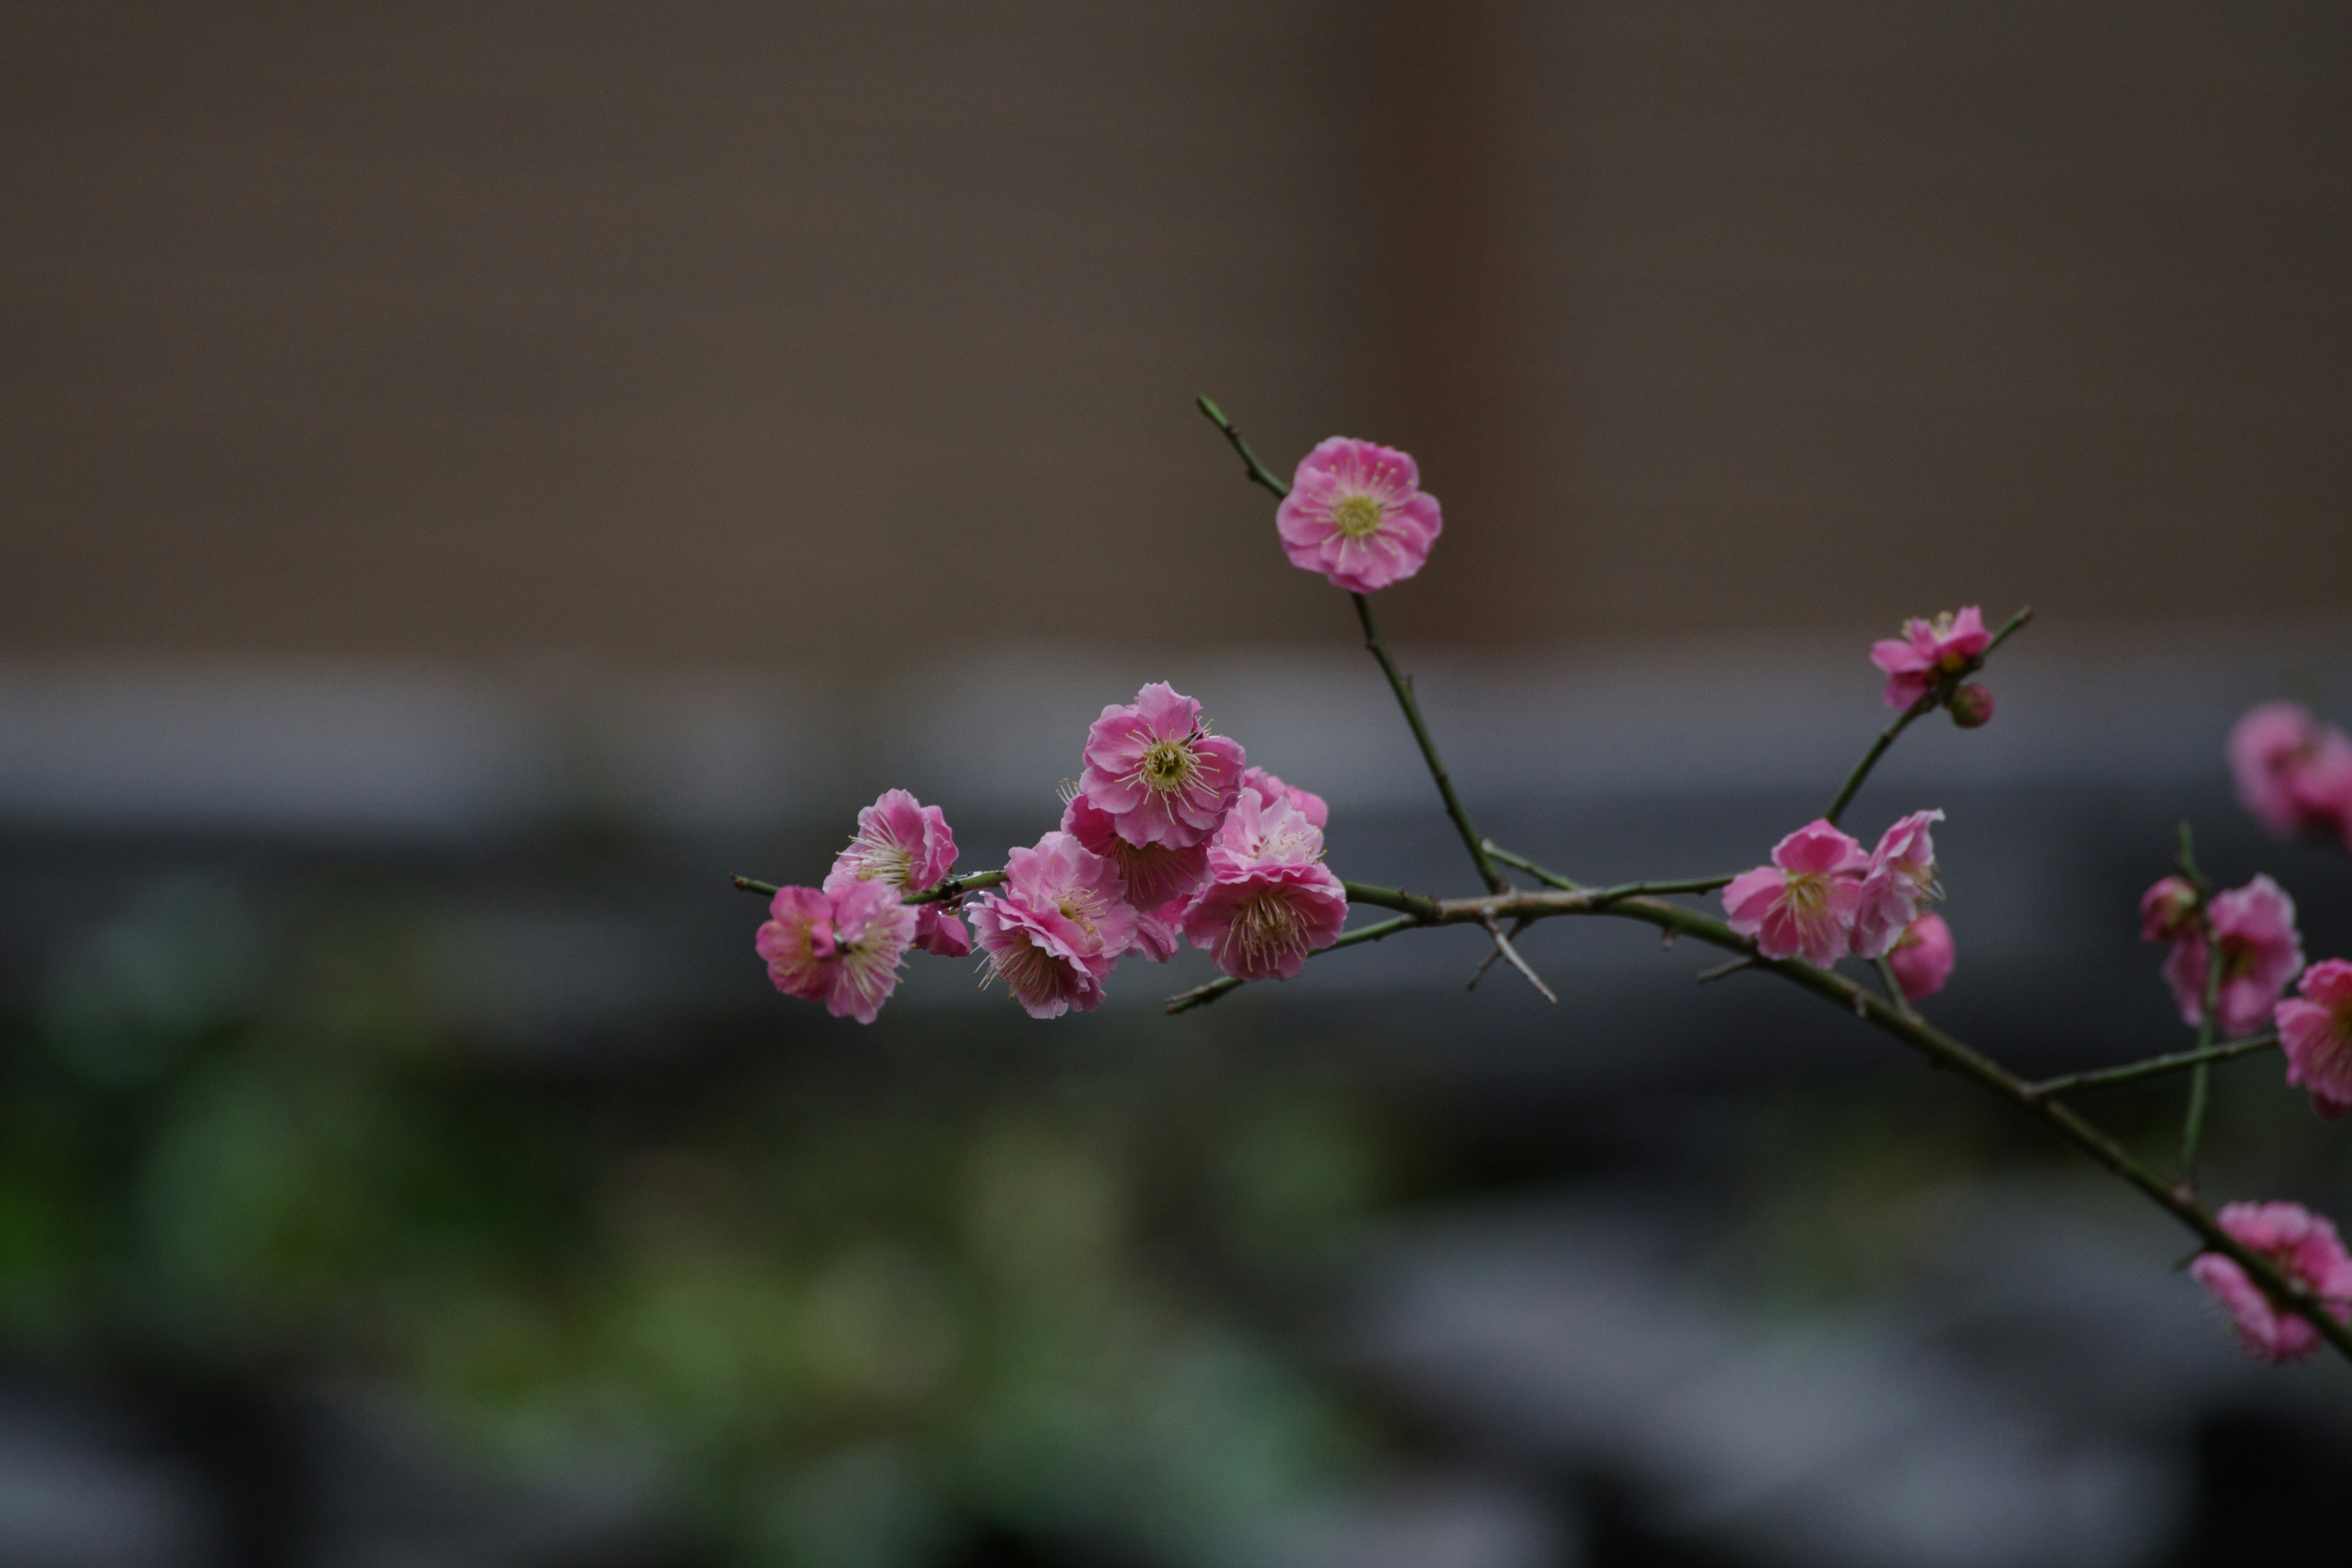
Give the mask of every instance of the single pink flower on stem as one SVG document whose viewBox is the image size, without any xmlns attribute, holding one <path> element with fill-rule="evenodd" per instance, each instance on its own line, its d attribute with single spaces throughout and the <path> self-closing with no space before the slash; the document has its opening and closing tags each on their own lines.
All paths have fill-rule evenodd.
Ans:
<svg viewBox="0 0 2352 1568">
<path fill-rule="evenodd" d="M 1343 931 L 1347 910 L 1346 893 L 1339 879 L 1319 862 L 1267 861 L 1213 881 L 1185 911 L 1182 930 L 1192 945 L 1207 952 L 1223 973 L 1245 980 L 1292 977 L 1299 972 L 1309 953 L 1336 941 Z"/>
<path fill-rule="evenodd" d="M 1208 879 L 1206 840 L 1180 847 L 1162 843 L 1133 845 L 1118 833 L 1116 819 L 1083 794 L 1074 795 L 1066 804 L 1060 826 L 1090 852 L 1108 859 L 1118 868 L 1125 898 L 1139 911 L 1156 910 L 1171 900 L 1185 903 Z"/>
<path fill-rule="evenodd" d="M 2273 1005 L 2304 964 L 2292 898 L 2266 875 L 2259 875 L 2244 886 L 2212 897 L 2206 916 L 2223 959 L 2217 1026 L 2225 1038 L 2252 1032 L 2271 1017 Z M 2202 1024 L 2209 963 L 2204 934 L 2192 926 L 2176 942 L 2162 968 L 2185 1023 Z"/>
<path fill-rule="evenodd" d="M 1773 849 L 1771 866 L 1759 868 L 1734 879 L 1721 892 L 1728 921 L 1733 931 L 1757 938 L 1759 952 L 1768 959 L 1783 959 L 1801 953 L 1817 967 L 1828 968 L 1850 950 L 1854 918 L 1862 899 L 1862 876 L 1871 861 L 1856 841 L 1822 818 L 1785 837 Z"/>
<path fill-rule="evenodd" d="M 1417 464 L 1402 451 L 1360 440 L 1334 437 L 1318 444 L 1297 467 L 1291 492 L 1277 508 L 1277 529 L 1286 555 L 1296 567 L 1323 574 L 1335 586 L 1366 595 L 1413 575 L 1421 569 L 1444 526 L 1438 500 L 1420 490 Z"/>
<path fill-rule="evenodd" d="M 1946 984 L 1956 963 L 1956 945 L 1948 923 L 1938 913 L 1922 913 L 1901 932 L 1886 959 L 1906 998 L 1915 1003 L 1939 992 Z"/>
<path fill-rule="evenodd" d="M 2312 1293 L 2321 1309 L 2339 1321 L 2352 1321 L 2352 1261 L 2332 1223 L 2293 1202 L 2234 1203 L 2224 1205 L 2215 1216 L 2222 1230 L 2242 1246 L 2270 1261 L 2291 1281 Z M 2273 1364 L 2307 1358 L 2322 1343 L 2322 1335 L 2300 1313 L 2280 1310 L 2233 1259 L 2221 1253 L 2206 1252 L 2191 1262 L 2189 1272 L 2228 1312 L 2248 1352 Z"/>
<path fill-rule="evenodd" d="M 2352 849 L 2352 738 L 2295 702 L 2263 702 L 2242 716 L 2230 732 L 2226 750 L 2240 805 L 2276 837 L 2309 836 L 2330 839 Z"/>
<path fill-rule="evenodd" d="M 2309 1090 L 2315 1111 L 2324 1119 L 2336 1121 L 2352 1110 L 2352 962 L 2335 957 L 2312 965 L 2300 978 L 2299 996 L 2277 1002 L 2273 1015 L 2288 1067 L 2286 1082 Z"/>
<path fill-rule="evenodd" d="M 1870 658 L 1888 676 L 1882 698 L 1888 708 L 1905 710 L 1949 675 L 1960 672 L 1990 646 L 1991 635 L 1984 626 L 1980 607 L 1970 605 L 1955 613 L 1945 612 L 1930 619 L 1915 617 L 1906 621 L 1903 637 L 1874 642 Z M 1990 717 L 1990 693 L 1986 693 L 1986 717 Z"/>
<path fill-rule="evenodd" d="M 917 915 L 886 882 L 854 880 L 836 892 L 795 886 L 780 889 L 772 900 L 771 920 L 760 926 L 754 944 L 778 990 L 803 999 L 824 1002 L 831 1014 L 870 1024 L 896 987 L 899 964 L 915 934 Z"/>
<path fill-rule="evenodd" d="M 1166 682 L 1144 686 L 1134 703 L 1107 705 L 1089 731 L 1079 788 L 1082 795 L 1111 817 L 1118 836 L 1136 846 L 1162 844 L 1180 848 L 1198 844 L 1216 829 L 1238 791 L 1247 758 L 1240 743 L 1205 731 L 1198 700 L 1178 694 Z"/>
<path fill-rule="evenodd" d="M 1046 833 L 1034 847 L 1010 851 L 1002 893 L 981 894 L 971 909 L 972 923 L 993 978 L 1002 978 L 1026 1012 L 1039 1019 L 1095 1008 L 1105 997 L 1103 983 L 1136 939 L 1137 913 L 1125 900 L 1118 869 L 1111 861 L 1088 852 L 1072 835 L 1056 830 Z"/>
<path fill-rule="evenodd" d="M 1267 804 L 1286 799 L 1318 829 L 1328 829 L 1328 806 L 1324 798 L 1309 791 L 1291 785 L 1260 767 L 1253 766 L 1244 770 L 1241 781 L 1243 789 L 1255 788 Z"/>
<path fill-rule="evenodd" d="M 858 814 L 856 833 L 835 860 L 823 885 L 825 891 L 836 893 L 857 881 L 880 881 L 905 896 L 930 889 L 951 873 L 958 852 L 941 807 L 922 805 L 908 791 L 891 788 Z M 961 957 L 971 952 L 969 935 L 960 920 L 933 901 L 913 906 L 917 920 L 914 946 L 940 956 Z"/>
<path fill-rule="evenodd" d="M 1852 950 L 1856 956 L 1873 958 L 1885 955 L 1929 900 L 1940 897 L 1930 826 L 1944 819 L 1941 809 L 1930 809 L 1906 816 L 1887 829 L 1871 856 L 1863 879 L 1861 899 L 1854 916 Z"/>
<path fill-rule="evenodd" d="M 2196 930 L 2196 917 L 2200 900 L 2197 888 L 2182 876 L 2168 876 L 2153 884 L 2143 895 L 2139 907 L 2142 940 L 2149 942 L 2176 941 Z"/>
</svg>

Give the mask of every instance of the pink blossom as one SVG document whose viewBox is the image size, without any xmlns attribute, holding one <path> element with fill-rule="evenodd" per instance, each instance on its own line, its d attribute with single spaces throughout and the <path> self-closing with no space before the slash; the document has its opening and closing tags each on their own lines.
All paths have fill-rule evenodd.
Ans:
<svg viewBox="0 0 2352 1568">
<path fill-rule="evenodd" d="M 994 978 L 1002 978 L 1032 1017 L 1051 1018 L 1069 1010 L 1087 1011 L 1100 1005 L 1105 995 L 1103 983 L 1136 937 L 1137 913 L 1125 900 L 1117 866 L 1086 849 L 1073 835 L 1057 830 L 1045 833 L 1034 847 L 1010 851 L 1003 893 L 982 894 L 972 907 L 972 922 Z"/>
<path fill-rule="evenodd" d="M 2206 916 L 2223 957 L 2218 1025 L 2225 1037 L 2251 1032 L 2270 1017 L 2273 1004 L 2304 964 L 2292 898 L 2266 875 L 2258 875 L 2247 885 L 2212 897 Z M 2203 933 L 2192 926 L 2177 941 L 2162 969 L 2185 1022 L 2194 1025 L 2204 1021 L 2203 995 L 2208 977 L 2208 952 Z"/>
<path fill-rule="evenodd" d="M 1906 621 L 1901 638 L 1882 639 L 1873 645 L 1870 659 L 1889 676 L 1882 694 L 1886 707 L 1906 710 L 1948 676 L 1962 671 L 1990 647 L 1991 639 L 1979 606 L 1971 605 L 1928 619 L 1915 617 Z"/>
<path fill-rule="evenodd" d="M 1931 912 L 1920 915 L 1905 928 L 1886 957 L 1904 995 L 1914 1003 L 1938 993 L 1945 986 L 1955 965 L 1956 951 L 1950 927 L 1940 915 Z"/>
<path fill-rule="evenodd" d="M 1163 963 L 1172 958 L 1180 947 L 1184 912 L 1192 901 L 1192 895 L 1173 899 L 1151 910 L 1137 910 L 1136 932 L 1128 951 L 1154 963 Z"/>
<path fill-rule="evenodd" d="M 2238 721 L 2228 738 L 2227 752 L 2239 802 L 2276 837 L 2308 835 L 2332 839 L 2352 849 L 2352 737 L 2292 701 L 2272 701 L 2255 707 Z"/>
<path fill-rule="evenodd" d="M 2312 1293 L 2323 1310 L 2341 1322 L 2352 1319 L 2352 1261 L 2331 1222 L 2290 1201 L 2262 1204 L 2234 1203 L 2223 1206 L 2215 1216 L 2221 1229 L 2241 1245 L 2273 1263 L 2289 1281 Z M 2274 1364 L 2307 1358 L 2322 1343 L 2320 1333 L 2302 1315 L 2277 1308 L 2235 1260 L 2219 1252 L 2206 1252 L 2193 1260 L 2189 1270 L 2229 1313 L 2248 1352 Z"/>
<path fill-rule="evenodd" d="M 2287 1083 L 2309 1089 L 2317 1114 L 2327 1120 L 2340 1119 L 2352 1106 L 2352 962 L 2335 957 L 2312 965 L 2300 979 L 2300 996 L 2277 1002 L 2273 1016 L 2282 1047 L 2288 1063 Z"/>
<path fill-rule="evenodd" d="M 1438 500 L 1420 490 L 1417 464 L 1403 451 L 1340 437 L 1319 443 L 1297 466 L 1290 494 L 1277 509 L 1277 528 L 1286 554 L 1296 567 L 1322 573 L 1333 584 L 1359 595 L 1374 592 L 1419 572 L 1444 526 Z"/>
<path fill-rule="evenodd" d="M 1118 868 L 1125 899 L 1139 911 L 1154 910 L 1172 900 L 1186 902 L 1208 878 L 1206 841 L 1180 847 L 1162 843 L 1133 845 L 1118 834 L 1115 818 L 1083 794 L 1073 796 L 1066 804 L 1060 826 L 1087 850 L 1112 861 Z"/>
<path fill-rule="evenodd" d="M 1325 845 L 1321 829 L 1285 795 L 1269 800 L 1255 789 L 1244 789 L 1207 848 L 1207 864 L 1212 877 L 1218 880 L 1239 880 L 1261 866 L 1311 864 L 1321 860 Z"/>
<path fill-rule="evenodd" d="M 1344 928 L 1348 900 L 1339 880 L 1318 861 L 1266 861 L 1212 882 L 1185 911 L 1182 930 L 1193 946 L 1206 950 L 1222 973 L 1244 979 L 1288 978 L 1298 973 L 1309 953 L 1336 941 Z"/>
<path fill-rule="evenodd" d="M 1201 704 L 1161 682 L 1144 686 L 1132 704 L 1107 706 L 1090 729 L 1079 792 L 1112 818 L 1118 836 L 1137 846 L 1163 844 L 1178 849 L 1198 844 L 1214 831 L 1237 793 L 1246 759 L 1243 747 L 1232 740 L 1209 734 L 1201 721 Z"/>
<path fill-rule="evenodd" d="M 915 934 L 917 915 L 887 882 L 851 880 L 836 892 L 802 887 L 781 888 L 772 901 L 771 920 L 760 926 L 754 945 L 777 989 L 790 995 L 824 1003 L 834 1016 L 851 1016 L 869 1025 L 896 987 L 899 964 Z"/>
<path fill-rule="evenodd" d="M 881 881 L 905 895 L 930 889 L 951 873 L 958 853 L 941 807 L 923 805 L 908 791 L 891 788 L 858 814 L 856 833 L 835 860 L 824 884 L 824 890 L 836 893 L 856 881 Z M 917 921 L 914 945 L 940 956 L 961 957 L 971 952 L 969 935 L 961 922 L 934 900 L 913 906 Z"/>
<path fill-rule="evenodd" d="M 1339 880 L 1322 865 L 1323 834 L 1286 790 L 1270 797 L 1253 787 L 1244 789 L 1207 849 L 1211 881 L 1184 913 L 1183 931 L 1193 945 L 1209 951 L 1221 971 L 1247 980 L 1297 974 L 1309 952 L 1336 940 L 1345 923 L 1346 894 Z"/>
<path fill-rule="evenodd" d="M 2139 905 L 2142 941 L 2175 941 L 2195 931 L 2200 897 L 2196 886 L 2181 876 L 2168 876 L 2153 884 L 2144 894 Z"/>
<path fill-rule="evenodd" d="M 1244 771 L 1241 780 L 1242 788 L 1255 788 L 1265 802 L 1272 803 L 1285 798 L 1318 829 L 1328 829 L 1328 807 L 1324 798 L 1309 791 L 1288 784 L 1262 768 L 1252 766 Z"/>
<path fill-rule="evenodd" d="M 1857 842 L 1822 818 L 1785 837 L 1774 848 L 1771 866 L 1759 868 L 1734 879 L 1722 891 L 1724 906 L 1733 931 L 1757 938 L 1759 952 L 1768 959 L 1783 959 L 1801 952 L 1816 966 L 1827 968 L 1850 949 L 1853 921 L 1862 899 L 1862 876 L 1871 862 Z"/>
<path fill-rule="evenodd" d="M 1928 900 L 1941 896 L 1929 826 L 1945 818 L 1942 810 L 1933 809 L 1908 815 L 1886 829 L 1869 860 L 1854 920 L 1851 949 L 1856 956 L 1871 958 L 1885 955 Z"/>
</svg>

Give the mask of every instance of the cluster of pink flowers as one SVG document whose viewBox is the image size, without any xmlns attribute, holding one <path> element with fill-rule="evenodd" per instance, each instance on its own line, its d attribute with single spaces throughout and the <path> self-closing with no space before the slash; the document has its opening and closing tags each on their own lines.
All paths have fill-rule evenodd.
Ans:
<svg viewBox="0 0 2352 1568">
<path fill-rule="evenodd" d="M 1927 618 L 1913 617 L 1905 622 L 1902 637 L 1874 643 L 1870 658 L 1888 676 L 1881 695 L 1886 707 L 1906 710 L 1930 693 L 1944 689 L 1954 679 L 1973 669 L 1991 646 L 1992 636 L 1984 624 L 1980 606 L 1971 605 Z M 1970 682 L 1950 687 L 1943 700 L 1956 724 L 1963 728 L 1976 728 L 1991 719 L 1994 704 L 1991 693 L 1980 684 Z"/>
<path fill-rule="evenodd" d="M 2332 1223 L 2293 1202 L 2234 1203 L 2223 1206 L 2214 1217 L 2231 1238 L 2274 1265 L 2288 1280 L 2312 1295 L 2320 1309 L 2340 1321 L 2352 1321 L 2352 1260 Z M 2275 1306 L 2237 1261 L 2220 1252 L 2206 1252 L 2191 1262 L 2190 1272 L 2231 1316 L 2248 1352 L 2273 1364 L 2307 1358 L 2321 1344 L 2320 1331 L 2301 1315 Z"/>
<path fill-rule="evenodd" d="M 2147 889 L 2140 905 L 2143 940 L 2172 943 L 2162 968 L 2184 1023 L 2203 1024 L 2212 952 L 2207 942 L 2208 930 L 2222 961 L 2215 1025 L 2224 1037 L 2247 1034 L 2270 1019 L 2273 1005 L 2305 963 L 2292 898 L 2267 875 L 2258 875 L 2244 886 L 2221 893 L 2201 903 L 2198 889 L 2182 877 L 2167 877 Z"/>
<path fill-rule="evenodd" d="M 777 988 L 787 994 L 824 1003 L 831 1014 L 870 1024 L 897 985 L 900 963 L 910 946 L 948 957 L 970 953 L 970 937 L 961 921 L 937 902 L 908 903 L 904 896 L 933 887 L 951 873 L 958 851 L 941 808 L 923 805 L 909 793 L 893 788 L 860 811 L 852 841 L 838 856 L 820 888 L 787 887 L 778 890 L 754 943 Z"/>
<path fill-rule="evenodd" d="M 1931 828 L 1945 814 L 1934 809 L 1912 813 L 1887 828 L 1872 852 L 1823 817 L 1785 837 L 1772 850 L 1771 863 L 1741 874 L 1724 888 L 1721 898 L 1732 930 L 1755 938 L 1760 955 L 1776 960 L 1800 956 L 1824 969 L 1844 956 L 1888 959 L 1906 995 L 1915 1001 L 1941 990 L 1953 968 L 1955 951 L 1949 926 L 1925 907 L 1939 895 Z"/>
<path fill-rule="evenodd" d="M 1056 828 L 1009 856 L 998 888 L 969 896 L 970 932 L 955 911 L 967 899 L 937 896 L 958 856 L 944 814 L 902 790 L 889 791 L 859 814 L 857 832 L 820 887 L 779 889 L 755 943 L 780 991 L 824 1003 L 835 1015 L 870 1023 L 897 985 L 900 962 L 909 947 L 954 957 L 981 949 L 990 979 L 1001 979 L 1024 1009 L 1040 1019 L 1099 1006 L 1112 969 L 1128 955 L 1165 962 L 1184 941 L 1207 952 L 1223 973 L 1247 979 L 1288 978 L 1339 934 L 1348 905 L 1342 885 L 1322 862 L 1328 807 L 1322 798 L 1248 764 L 1241 744 L 1208 731 L 1198 702 L 1162 683 L 1146 686 L 1132 703 L 1108 705 L 1088 731 L 1081 773 Z"/>
<path fill-rule="evenodd" d="M 2239 802 L 2279 837 L 2304 836 L 2331 841 L 2352 850 L 2352 738 L 2293 701 L 2272 701 L 2249 710 L 2231 730 L 2226 749 Z"/>
<path fill-rule="evenodd" d="M 1247 979 L 1294 976 L 1311 952 L 1337 939 L 1346 914 L 1346 893 L 1322 860 L 1328 808 L 1322 798 L 1251 766 L 1240 743 L 1208 732 L 1198 702 L 1161 683 L 1146 686 L 1132 703 L 1108 705 L 1092 726 L 1083 752 L 1084 770 L 1057 829 L 1033 849 L 1013 851 L 1003 889 L 976 898 L 972 916 L 992 972 L 1034 1017 L 1098 1006 L 1110 968 L 1129 952 L 1156 963 L 1171 957 L 1181 939 L 1207 952 L 1223 973 Z"/>
</svg>

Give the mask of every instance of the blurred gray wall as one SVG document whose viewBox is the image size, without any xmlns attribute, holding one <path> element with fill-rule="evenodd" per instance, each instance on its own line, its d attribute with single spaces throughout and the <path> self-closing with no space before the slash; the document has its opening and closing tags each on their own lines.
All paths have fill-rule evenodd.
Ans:
<svg viewBox="0 0 2352 1568">
<path fill-rule="evenodd" d="M 1398 630 L 1460 642 L 1562 642 L 1706 632 L 1877 631 L 1901 614 L 1977 598 L 2072 621 L 2341 613 L 2352 596 L 2352 12 L 2332 4 L 1272 5 L 11 5 L 0 64 L 0 655 L 506 656 L 558 648 L 641 663 L 904 666 L 974 639 L 1165 646 L 1325 640 L 1344 629 L 1327 589 L 1281 567 L 1264 504 L 1187 404 L 1218 395 L 1279 468 L 1334 429 L 1412 447 L 1452 521 L 1437 566 L 1388 600 Z"/>
</svg>

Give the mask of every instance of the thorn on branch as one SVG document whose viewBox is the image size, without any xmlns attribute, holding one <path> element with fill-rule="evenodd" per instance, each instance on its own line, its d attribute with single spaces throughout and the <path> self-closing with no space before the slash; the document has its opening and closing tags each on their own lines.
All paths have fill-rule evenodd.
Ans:
<svg viewBox="0 0 2352 1568">
<path fill-rule="evenodd" d="M 1547 1001 L 1557 1005 L 1559 998 L 1517 952 L 1493 916 L 1487 915 L 1482 922 L 1503 957 L 1510 963 Z"/>
<path fill-rule="evenodd" d="M 1677 929 L 1671 927 L 1661 928 L 1661 951 L 1671 951 L 1680 933 Z"/>
<path fill-rule="evenodd" d="M 1465 986 L 1465 990 L 1474 991 L 1486 973 L 1503 954 L 1503 949 L 1499 944 L 1483 958 Z M 1515 921 L 1508 934 L 1513 938 L 1518 937 L 1530 922 L 1523 917 Z"/>
<path fill-rule="evenodd" d="M 1701 972 L 1695 977 L 1696 983 L 1703 984 L 1717 981 L 1756 965 L 1759 962 L 1753 955 L 1738 958 Z"/>
</svg>

